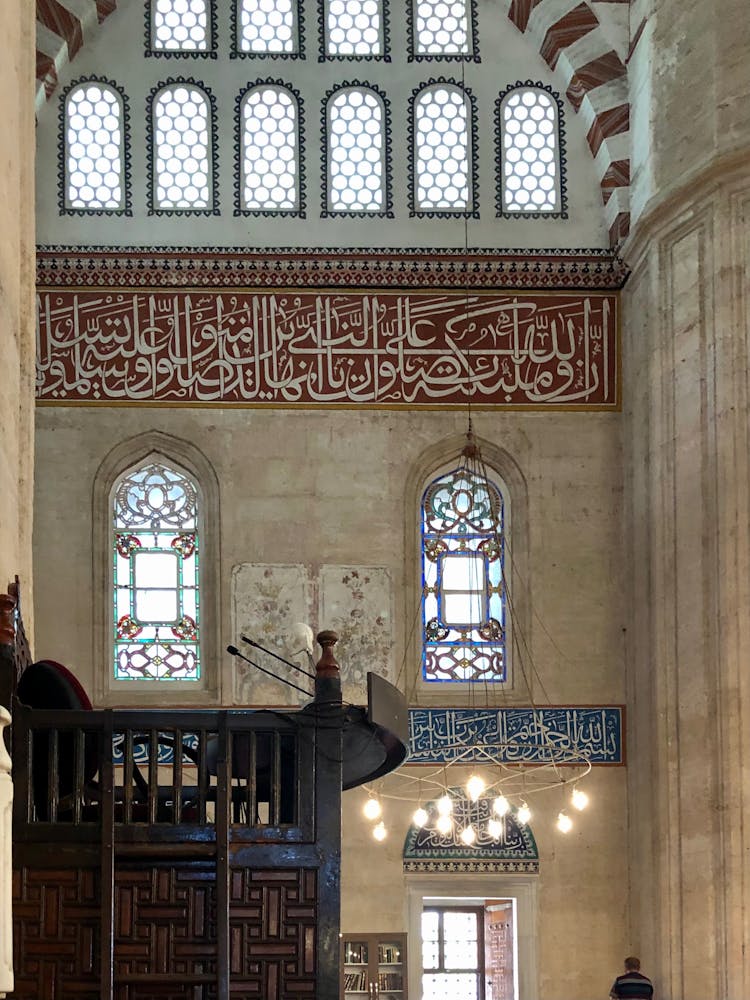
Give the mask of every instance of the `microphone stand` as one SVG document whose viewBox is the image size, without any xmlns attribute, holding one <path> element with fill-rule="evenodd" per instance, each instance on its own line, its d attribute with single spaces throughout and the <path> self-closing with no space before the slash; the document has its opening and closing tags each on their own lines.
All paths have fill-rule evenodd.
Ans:
<svg viewBox="0 0 750 1000">
<path fill-rule="evenodd" d="M 316 675 L 309 672 L 297 665 L 285 659 L 278 654 L 270 650 L 253 640 L 241 634 L 242 641 L 255 648 L 259 649 L 300 673 L 314 680 Z"/>
<path fill-rule="evenodd" d="M 260 671 L 306 695 L 308 697 L 314 697 L 311 693 L 290 681 L 261 666 L 242 654 L 236 646 L 229 645 L 225 648 L 229 654 L 246 662 Z"/>
</svg>

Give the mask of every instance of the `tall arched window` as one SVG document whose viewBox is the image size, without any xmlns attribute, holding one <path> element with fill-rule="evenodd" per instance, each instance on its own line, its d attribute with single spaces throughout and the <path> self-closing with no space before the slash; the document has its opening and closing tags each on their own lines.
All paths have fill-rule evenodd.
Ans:
<svg viewBox="0 0 750 1000">
<path fill-rule="evenodd" d="M 301 116 L 298 97 L 289 88 L 273 80 L 250 87 L 238 100 L 238 121 L 240 158 L 238 183 L 239 187 L 238 212 L 292 213 L 301 211 L 301 166 L 299 160 Z"/>
<path fill-rule="evenodd" d="M 434 81 L 413 94 L 412 113 L 413 159 L 412 214 L 429 213 L 473 213 L 475 196 L 473 108 L 470 94 L 459 86 L 448 81 Z"/>
<path fill-rule="evenodd" d="M 170 81 L 153 92 L 150 99 L 150 115 L 149 158 L 151 170 L 151 212 L 172 211 L 195 211 L 209 213 L 217 210 L 214 173 L 215 111 L 209 94 L 192 80 Z"/>
<path fill-rule="evenodd" d="M 506 503 L 500 485 L 462 465 L 430 481 L 423 494 L 421 505 L 422 611 L 423 639 L 422 680 L 428 682 L 503 682 L 507 679 L 504 562 L 505 555 Z"/>
<path fill-rule="evenodd" d="M 390 211 L 388 184 L 387 107 L 384 96 L 374 88 L 355 85 L 340 88 L 328 95 L 324 116 L 324 141 L 327 145 L 328 169 L 324 212 L 373 213 L 385 214 Z"/>
<path fill-rule="evenodd" d="M 200 629 L 199 573 L 199 490 L 192 478 L 160 458 L 153 457 L 118 478 L 112 490 L 112 537 L 114 625 L 114 679 L 118 681 L 199 681 L 201 674 L 199 649 Z"/>
<path fill-rule="evenodd" d="M 127 110 L 124 94 L 112 83 L 95 77 L 72 85 L 63 97 L 62 108 L 63 189 L 61 193 L 61 211 L 110 212 L 129 212 L 126 167 L 127 139 Z"/>
<path fill-rule="evenodd" d="M 498 209 L 501 213 L 542 214 L 559 213 L 564 212 L 562 175 L 561 106 L 549 87 L 517 85 L 499 97 L 497 109 L 497 125 L 500 167 Z"/>
</svg>

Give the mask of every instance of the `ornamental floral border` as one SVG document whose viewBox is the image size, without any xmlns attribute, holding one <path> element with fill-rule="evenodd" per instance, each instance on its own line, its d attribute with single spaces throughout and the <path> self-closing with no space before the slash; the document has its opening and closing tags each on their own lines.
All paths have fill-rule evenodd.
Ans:
<svg viewBox="0 0 750 1000">
<path fill-rule="evenodd" d="M 467 53 L 443 54 L 419 54 L 415 52 L 415 36 L 414 25 L 416 0 L 406 0 L 406 7 L 407 55 L 408 62 L 481 62 L 477 24 L 477 0 L 469 0 L 468 8 L 471 38 L 471 51 Z"/>
<path fill-rule="evenodd" d="M 174 216 L 179 217 L 202 216 L 216 216 L 220 215 L 219 181 L 218 177 L 219 163 L 217 132 L 217 111 L 216 100 L 210 88 L 204 83 L 191 77 L 177 78 L 169 77 L 156 85 L 149 93 L 146 100 L 146 152 L 148 181 L 147 212 L 148 216 Z M 155 204 L 154 136 L 153 107 L 156 97 L 167 88 L 177 86 L 193 86 L 204 94 L 209 104 L 210 123 L 209 130 L 209 157 L 211 172 L 210 184 L 211 196 L 211 206 L 207 208 L 187 209 L 175 208 L 163 209 Z"/>
<path fill-rule="evenodd" d="M 304 158 L 304 103 L 299 91 L 289 83 L 280 79 L 264 78 L 249 83 L 239 93 L 235 101 L 234 164 L 234 216 L 276 217 L 280 216 L 306 218 L 305 205 L 306 183 L 305 179 Z M 265 86 L 272 86 L 284 90 L 294 98 L 297 115 L 297 164 L 298 178 L 297 193 L 298 203 L 296 209 L 249 209 L 242 206 L 242 158 L 243 135 L 242 106 L 245 99 L 252 90 Z"/>
<path fill-rule="evenodd" d="M 145 57 L 189 59 L 191 58 L 218 59 L 218 28 L 216 10 L 216 0 L 206 0 L 208 15 L 208 25 L 209 47 L 205 50 L 175 50 L 157 49 L 152 46 L 153 6 L 155 0 L 145 0 L 144 8 L 144 53 Z"/>
<path fill-rule="evenodd" d="M 72 81 L 59 95 L 58 115 L 58 206 L 60 215 L 83 216 L 117 216 L 132 217 L 131 179 L 130 118 L 128 99 L 124 89 L 114 81 L 102 76 L 92 75 Z M 68 96 L 77 88 L 85 83 L 96 83 L 109 87 L 118 94 L 122 113 L 122 158 L 121 162 L 124 203 L 123 207 L 115 209 L 99 208 L 95 209 L 75 208 L 67 206 L 66 187 L 67 170 L 66 109 Z"/>
<path fill-rule="evenodd" d="M 494 121 L 495 145 L 495 177 L 496 217 L 506 219 L 568 219 L 567 186 L 566 137 L 564 115 L 564 104 L 557 91 L 540 81 L 525 80 L 510 85 L 500 92 L 495 104 Z M 518 89 L 535 89 L 544 91 L 555 101 L 557 108 L 557 162 L 559 171 L 560 209 L 555 212 L 508 212 L 503 207 L 503 156 L 502 133 L 502 106 L 505 99 L 509 94 Z"/>
<path fill-rule="evenodd" d="M 408 205 L 410 218 L 468 218 L 479 219 L 478 121 L 477 101 L 471 89 L 459 81 L 441 76 L 430 79 L 413 90 L 409 99 L 407 132 L 408 136 Z M 457 89 L 468 98 L 470 115 L 467 124 L 470 134 L 471 156 L 469 167 L 471 179 L 470 207 L 462 210 L 420 209 L 416 202 L 416 145 L 415 106 L 419 97 L 425 90 L 443 85 Z"/>
<path fill-rule="evenodd" d="M 391 173 L 392 169 L 391 156 L 391 117 L 390 102 L 384 92 L 377 86 L 366 81 L 352 80 L 337 84 L 326 92 L 321 103 L 321 218 L 393 218 Z M 376 212 L 340 210 L 330 208 L 328 194 L 329 144 L 328 111 L 330 101 L 339 92 L 357 88 L 374 92 L 383 107 L 383 132 L 384 204 L 384 209 Z"/>
</svg>

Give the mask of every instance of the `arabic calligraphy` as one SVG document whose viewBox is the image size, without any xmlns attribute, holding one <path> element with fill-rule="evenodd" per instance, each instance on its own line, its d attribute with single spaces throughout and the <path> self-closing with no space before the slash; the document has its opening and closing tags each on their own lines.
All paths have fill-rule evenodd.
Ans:
<svg viewBox="0 0 750 1000">
<path fill-rule="evenodd" d="M 479 405 L 611 407 L 618 406 L 617 292 L 502 293 L 484 292 L 311 291 L 267 292 L 262 291 L 41 289 L 38 295 L 37 352 L 37 398 L 57 402 L 152 402 L 264 405 L 464 405 L 468 399 Z"/>
<path fill-rule="evenodd" d="M 410 709 L 410 750 L 409 763 L 450 763 L 460 758 L 463 763 L 482 759 L 482 751 L 472 755 L 471 747 L 490 744 L 498 759 L 504 763 L 544 764 L 557 759 L 559 754 L 580 755 L 593 764 L 624 764 L 622 717 L 622 708 L 618 706 L 601 707 L 509 708 L 487 709 Z"/>
</svg>

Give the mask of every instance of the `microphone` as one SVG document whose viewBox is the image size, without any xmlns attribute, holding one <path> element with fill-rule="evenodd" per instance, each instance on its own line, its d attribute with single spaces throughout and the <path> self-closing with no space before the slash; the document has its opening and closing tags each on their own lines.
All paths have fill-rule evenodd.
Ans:
<svg viewBox="0 0 750 1000">
<path fill-rule="evenodd" d="M 229 645 L 225 648 L 229 654 L 239 658 L 246 662 L 260 671 L 285 684 L 299 691 L 308 697 L 312 697 L 312 694 L 299 686 L 284 678 L 277 675 L 246 657 L 241 652 L 235 645 Z"/>
<path fill-rule="evenodd" d="M 276 653 L 270 650 L 242 634 L 241 637 L 242 641 L 255 648 L 257 648 L 277 659 L 293 669 L 314 680 L 316 679 L 316 675 L 307 671 L 295 664 L 285 659 Z"/>
</svg>

